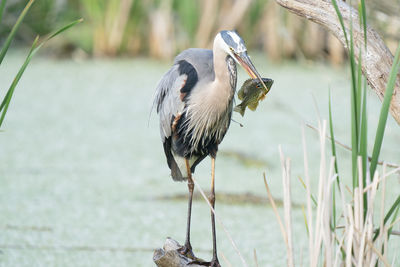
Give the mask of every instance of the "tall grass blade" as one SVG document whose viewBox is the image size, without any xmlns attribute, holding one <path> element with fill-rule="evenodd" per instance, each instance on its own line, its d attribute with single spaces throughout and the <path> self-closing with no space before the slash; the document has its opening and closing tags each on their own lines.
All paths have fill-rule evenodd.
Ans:
<svg viewBox="0 0 400 267">
<path fill-rule="evenodd" d="M 307 233 L 308 236 L 310 232 L 307 220 L 307 217 L 304 206 L 303 204 L 301 207 L 302 208 L 302 212 L 305 225 Z"/>
<path fill-rule="evenodd" d="M 334 133 L 333 127 L 332 110 L 331 104 L 332 100 L 331 95 L 331 91 L 329 87 L 329 123 L 331 139 L 331 145 L 332 155 L 335 160 L 334 163 L 334 168 L 336 175 L 337 173 L 336 179 L 339 190 L 340 190 L 338 168 L 336 151 L 336 147 Z M 331 228 L 334 229 L 336 228 L 336 188 L 335 183 L 333 183 L 332 194 L 332 217 Z"/>
<path fill-rule="evenodd" d="M 81 23 L 83 20 L 83 18 L 79 18 L 81 19 L 78 19 L 64 26 L 53 33 L 47 38 L 46 38 L 45 42 L 53 38 L 59 34 L 65 31 L 79 23 Z"/>
<path fill-rule="evenodd" d="M 361 12 L 358 12 L 361 14 L 361 18 L 364 32 L 364 39 L 365 49 L 367 46 L 367 18 L 366 11 L 365 0 L 361 0 L 360 4 L 361 8 Z"/>
<path fill-rule="evenodd" d="M 360 149 L 360 145 L 361 127 L 361 115 L 362 87 L 362 83 L 363 77 L 361 68 L 362 64 L 362 51 L 360 48 L 359 53 L 359 60 L 357 65 L 357 69 L 356 98 L 356 116 L 358 124 L 357 123 L 358 143 L 358 149 Z"/>
<path fill-rule="evenodd" d="M 301 184 L 303 185 L 304 189 L 306 189 L 306 191 L 308 190 L 306 185 L 303 179 L 299 176 L 298 178 Z M 314 205 L 317 206 L 317 202 L 316 199 L 312 193 L 310 194 L 311 200 L 312 200 Z"/>
<path fill-rule="evenodd" d="M 331 95 L 331 91 L 329 88 L 329 121 L 330 131 L 331 139 L 330 137 L 331 143 L 332 155 L 335 159 L 335 165 L 334 163 L 335 172 L 337 175 L 337 179 L 339 179 L 339 172 L 337 160 L 336 150 L 336 146 L 334 133 L 333 126 L 332 109 L 331 104 L 332 100 Z"/>
<path fill-rule="evenodd" d="M 381 148 L 386 124 L 390 105 L 396 81 L 400 66 L 400 60 L 399 62 L 400 52 L 400 43 L 399 44 L 395 56 L 391 70 L 388 83 L 387 84 L 383 101 L 380 113 L 380 116 L 376 133 L 370 167 L 370 171 L 371 175 L 374 175 L 378 161 Z"/>
<path fill-rule="evenodd" d="M 357 167 L 358 145 L 358 124 L 359 126 L 358 120 L 357 113 L 358 115 L 357 108 L 357 89 L 356 66 L 354 50 L 353 29 L 352 19 L 350 20 L 350 60 L 351 82 L 351 133 L 352 155 L 352 171 L 353 189 L 357 187 L 358 183 L 357 174 Z"/>
<path fill-rule="evenodd" d="M 359 10 L 360 24 L 363 28 L 364 40 L 364 52 L 362 46 L 360 46 L 358 69 L 358 89 L 359 95 L 358 97 L 360 102 L 359 111 L 359 120 L 360 124 L 359 135 L 359 154 L 361 155 L 362 163 L 362 183 L 363 181 L 362 187 L 364 188 L 367 184 L 367 165 L 368 161 L 367 140 L 367 104 L 367 95 L 366 88 L 367 82 L 365 76 L 362 75 L 362 52 L 367 53 L 367 19 L 366 14 L 365 1 L 361 0 L 359 3 Z M 363 194 L 364 207 L 368 207 L 367 199 L 367 195 Z M 367 214 L 367 209 L 364 209 L 364 220 Z"/>
<path fill-rule="evenodd" d="M 11 96 L 9 96 L 11 92 L 9 91 L 8 90 L 1 104 L 0 105 L 0 113 L 3 108 L 5 104 L 7 98 L 9 97 Z"/>
<path fill-rule="evenodd" d="M 30 0 L 26 5 L 22 12 L 21 13 L 13 27 L 1 49 L 0 54 L 0 64 L 1 64 L 13 39 L 14 39 L 16 33 L 29 9 L 33 3 L 34 1 L 35 0 Z"/>
<path fill-rule="evenodd" d="M 386 215 L 385 214 L 384 223 L 386 224 L 387 222 L 390 218 L 393 213 L 400 205 L 400 195 L 399 195 L 391 207 Z"/>
<path fill-rule="evenodd" d="M 3 14 L 6 2 L 6 0 L 1 0 L 0 5 L 0 25 L 1 23 Z"/>
<path fill-rule="evenodd" d="M 397 219 L 400 208 L 400 205 L 397 205 L 397 207 L 395 211 L 394 215 L 391 222 L 392 225 L 395 223 L 396 219 Z M 388 229 L 388 237 L 389 239 L 392 232 L 393 226 L 392 226 Z"/>
<path fill-rule="evenodd" d="M 367 131 L 368 133 L 367 102 L 367 82 L 365 77 L 364 76 L 363 83 L 362 97 L 361 118 L 360 141 L 360 150 L 359 150 L 361 157 L 362 161 L 363 187 L 367 186 L 367 179 L 368 175 L 367 171 L 368 159 L 369 159 L 368 154 L 368 138 Z M 368 195 L 364 194 L 364 207 L 368 207 L 367 200 L 367 196 Z M 367 211 L 367 209 L 364 209 L 364 219 L 365 219 Z"/>
<path fill-rule="evenodd" d="M 400 206 L 400 195 L 399 195 L 387 213 L 384 218 L 384 224 L 386 224 L 388 220 L 389 220 L 391 216 Z M 375 241 L 379 234 L 382 229 L 378 229 L 375 234 L 373 241 Z M 396 217 L 393 218 L 396 219 Z M 397 211 L 396 214 L 397 216 Z"/>
<path fill-rule="evenodd" d="M 1 127 L 8 109 L 9 105 L 15 89 L 21 77 L 29 63 L 31 59 L 44 44 L 51 39 L 61 33 L 82 21 L 82 19 L 78 19 L 78 20 L 72 22 L 61 28 L 52 34 L 42 42 L 43 43 L 38 44 L 39 37 L 36 37 L 26 58 L 23 64 L 19 70 L 11 85 L 8 90 L 5 97 L 0 105 L 0 110 L 1 114 L 0 119 L 0 127 Z"/>
<path fill-rule="evenodd" d="M 343 19 L 342 15 L 340 11 L 336 0 L 332 0 L 332 3 L 334 7 L 339 20 L 340 24 L 341 25 L 347 47 L 349 47 L 349 42 L 348 40 L 346 28 L 345 28 Z"/>
<path fill-rule="evenodd" d="M 24 62 L 13 81 L 6 95 L 1 104 L 1 110 L 0 108 L 1 113 L 0 122 L 0 126 L 1 126 L 3 122 L 9 106 L 9 104 L 13 95 L 14 90 L 26 68 L 30 61 L 32 57 L 36 52 L 37 50 L 36 48 L 39 37 L 36 37 L 28 54 Z"/>
</svg>

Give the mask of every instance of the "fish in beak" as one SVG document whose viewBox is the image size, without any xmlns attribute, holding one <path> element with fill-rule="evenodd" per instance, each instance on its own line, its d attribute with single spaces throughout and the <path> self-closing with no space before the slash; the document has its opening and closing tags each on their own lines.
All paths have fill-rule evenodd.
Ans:
<svg viewBox="0 0 400 267">
<path fill-rule="evenodd" d="M 235 58 L 239 64 L 243 67 L 251 78 L 255 79 L 257 78 L 263 86 L 265 90 L 264 92 L 264 96 L 268 93 L 269 89 L 268 89 L 260 75 L 253 64 L 249 57 L 246 50 L 245 52 L 238 53 L 234 53 Z"/>
</svg>

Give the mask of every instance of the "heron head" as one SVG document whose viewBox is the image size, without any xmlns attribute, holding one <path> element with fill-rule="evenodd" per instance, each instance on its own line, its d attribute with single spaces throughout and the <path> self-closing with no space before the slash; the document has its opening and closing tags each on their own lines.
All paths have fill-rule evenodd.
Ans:
<svg viewBox="0 0 400 267">
<path fill-rule="evenodd" d="M 236 31 L 225 30 L 218 33 L 216 40 L 221 48 L 229 55 L 240 65 L 243 67 L 251 78 L 258 78 L 265 88 L 267 88 L 262 79 L 260 75 L 256 69 L 247 53 L 247 49 L 243 40 Z"/>
</svg>

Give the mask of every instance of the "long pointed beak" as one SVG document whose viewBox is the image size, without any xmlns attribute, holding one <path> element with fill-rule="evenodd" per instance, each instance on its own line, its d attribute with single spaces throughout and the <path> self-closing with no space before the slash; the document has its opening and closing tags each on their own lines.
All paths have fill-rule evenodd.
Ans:
<svg viewBox="0 0 400 267">
<path fill-rule="evenodd" d="M 234 53 L 236 59 L 243 68 L 244 68 L 251 78 L 255 79 L 256 77 L 260 81 L 265 89 L 265 95 L 269 90 L 262 79 L 260 75 L 253 64 L 248 55 L 246 51 L 238 54 Z"/>
</svg>

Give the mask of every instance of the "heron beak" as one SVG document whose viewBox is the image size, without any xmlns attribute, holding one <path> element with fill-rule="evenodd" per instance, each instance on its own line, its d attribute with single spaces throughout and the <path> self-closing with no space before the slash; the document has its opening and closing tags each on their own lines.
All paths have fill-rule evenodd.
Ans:
<svg viewBox="0 0 400 267">
<path fill-rule="evenodd" d="M 265 89 L 265 95 L 269 90 L 262 79 L 260 75 L 253 64 L 248 55 L 246 51 L 245 52 L 237 53 L 239 54 L 234 53 L 234 55 L 239 64 L 244 68 L 250 77 L 254 79 L 257 78 L 262 84 Z"/>
</svg>

